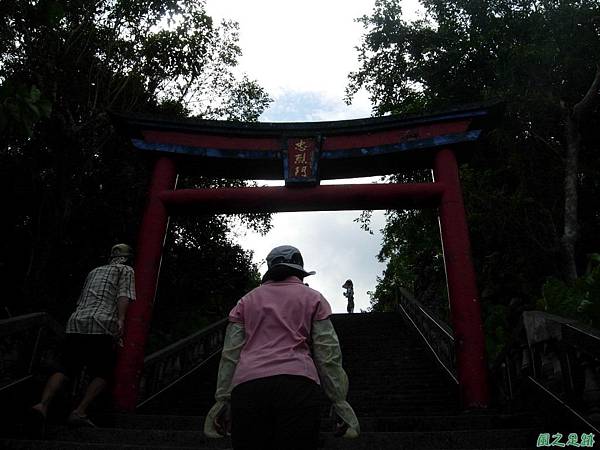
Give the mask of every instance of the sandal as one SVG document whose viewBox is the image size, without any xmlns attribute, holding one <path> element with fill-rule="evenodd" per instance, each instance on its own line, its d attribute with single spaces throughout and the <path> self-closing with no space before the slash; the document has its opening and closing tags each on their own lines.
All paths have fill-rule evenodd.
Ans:
<svg viewBox="0 0 600 450">
<path fill-rule="evenodd" d="M 83 427 L 98 428 L 87 416 L 81 416 L 73 411 L 69 416 L 67 420 L 67 425 L 75 427 Z"/>
</svg>

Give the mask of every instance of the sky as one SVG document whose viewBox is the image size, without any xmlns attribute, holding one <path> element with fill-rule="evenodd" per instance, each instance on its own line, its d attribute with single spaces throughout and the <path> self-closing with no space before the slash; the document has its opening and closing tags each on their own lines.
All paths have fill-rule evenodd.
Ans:
<svg viewBox="0 0 600 450">
<path fill-rule="evenodd" d="M 260 83 L 274 101 L 258 120 L 266 122 L 280 122 L 341 120 L 370 117 L 372 108 L 366 92 L 359 92 L 351 105 L 345 105 L 344 98 L 349 73 L 358 68 L 357 50 L 364 29 L 354 19 L 372 12 L 375 0 L 310 0 L 296 1 L 274 0 L 206 0 L 206 11 L 216 20 L 227 19 L 239 22 L 239 42 L 243 55 L 240 60 L 239 70 Z M 381 228 L 385 225 L 384 211 L 375 211 L 372 220 L 373 235 L 361 229 L 355 219 L 360 215 L 360 211 L 280 213 L 273 215 L 273 229 L 264 236 L 239 229 L 234 232 L 235 238 L 243 248 L 254 251 L 254 258 L 262 275 L 266 270 L 265 257 L 274 246 L 289 244 L 298 247 L 302 253 L 306 270 L 315 270 L 317 274 L 304 279 L 310 286 L 320 291 L 326 297 L 335 313 L 346 312 L 346 302 L 341 285 L 349 278 L 353 280 L 355 295 L 355 312 L 368 309 L 370 304 L 367 292 L 374 290 L 377 278 L 386 267 L 376 259 L 381 245 Z M 414 17 L 418 8 L 413 0 L 405 0 L 403 8 L 408 17 Z M 340 183 L 376 183 L 377 178 L 357 180 L 332 180 L 321 184 Z"/>
</svg>

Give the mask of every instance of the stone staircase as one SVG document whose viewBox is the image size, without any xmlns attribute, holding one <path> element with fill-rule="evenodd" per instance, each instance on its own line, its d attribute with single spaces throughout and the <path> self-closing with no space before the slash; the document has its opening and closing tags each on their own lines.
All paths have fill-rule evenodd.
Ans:
<svg viewBox="0 0 600 450">
<path fill-rule="evenodd" d="M 534 413 L 504 414 L 498 411 L 462 412 L 458 409 L 457 386 L 438 365 L 422 339 L 400 315 L 395 313 L 371 313 L 348 315 L 334 315 L 332 319 L 340 337 L 346 370 L 350 379 L 349 401 L 355 409 L 361 423 L 362 434 L 358 440 L 335 439 L 331 432 L 332 423 L 327 414 L 327 403 L 324 397 L 321 443 L 322 448 L 333 449 L 516 449 L 535 448 L 539 433 L 546 432 L 552 434 L 560 430 L 547 428 L 540 417 Z M 212 404 L 218 360 L 216 358 L 182 380 L 167 392 L 146 404 L 135 415 L 115 414 L 98 414 L 94 417 L 100 429 L 70 429 L 58 424 L 49 427 L 43 441 L 24 436 L 18 426 L 3 430 L 0 448 L 25 449 L 226 449 L 232 447 L 229 439 L 208 440 L 202 433 L 203 416 Z M 567 433 L 580 430 L 563 430 Z"/>
</svg>

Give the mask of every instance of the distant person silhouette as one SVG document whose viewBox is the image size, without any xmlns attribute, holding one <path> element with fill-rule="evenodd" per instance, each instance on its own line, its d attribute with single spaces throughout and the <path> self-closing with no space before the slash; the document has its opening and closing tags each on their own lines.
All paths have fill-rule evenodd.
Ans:
<svg viewBox="0 0 600 450">
<path fill-rule="evenodd" d="M 348 388 L 348 378 L 341 365 L 342 357 L 337 335 L 330 320 L 331 308 L 326 299 L 317 291 L 303 284 L 304 277 L 315 274 L 304 270 L 302 256 L 297 248 L 286 245 L 274 248 L 266 258 L 268 268 L 261 285 L 244 296 L 231 311 L 220 363 L 215 396 L 216 402 L 207 415 L 204 426 L 204 435 L 214 438 L 224 436 L 231 430 L 233 449 L 308 450 L 317 449 L 320 424 L 320 384 L 331 401 L 338 418 L 335 435 L 350 438 L 357 437 L 360 431 L 356 415 L 346 400 Z"/>
<path fill-rule="evenodd" d="M 343 295 L 346 297 L 348 302 L 347 307 L 347 312 L 349 313 L 353 313 L 354 311 L 354 295 L 353 284 L 352 280 L 348 279 L 342 286 L 346 290 Z"/>
</svg>

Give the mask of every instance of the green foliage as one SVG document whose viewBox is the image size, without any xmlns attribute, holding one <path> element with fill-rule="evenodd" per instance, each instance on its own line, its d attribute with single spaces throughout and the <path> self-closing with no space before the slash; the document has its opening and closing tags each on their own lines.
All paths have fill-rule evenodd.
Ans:
<svg viewBox="0 0 600 450">
<path fill-rule="evenodd" d="M 43 98 L 39 89 L 34 85 L 28 87 L 21 84 L 14 85 L 11 81 L 7 81 L 0 86 L 0 135 L 14 135 L 24 137 L 31 137 L 33 133 L 33 127 L 35 123 L 42 119 L 46 119 L 50 117 L 52 106 L 50 102 L 47 98 Z"/>
<path fill-rule="evenodd" d="M 252 253 L 244 250 L 238 245 L 231 242 L 227 236 L 228 223 L 215 216 L 202 216 L 198 218 L 178 218 L 172 225 L 172 231 L 166 244 L 161 277 L 154 313 L 152 328 L 155 330 L 149 351 L 156 349 L 181 338 L 200 328 L 225 317 L 242 295 L 260 284 L 260 275 L 252 260 Z"/>
<path fill-rule="evenodd" d="M 46 309 L 63 321 L 71 311 L 87 271 L 104 261 L 111 244 L 122 241 L 134 244 L 152 167 L 113 130 L 107 111 L 140 112 L 178 117 L 197 116 L 208 119 L 255 120 L 271 100 L 257 82 L 235 72 L 240 53 L 237 24 L 227 21 L 217 24 L 206 14 L 203 0 L 103 0 L 85 3 L 63 0 L 17 1 L 0 3 L 3 19 L 0 27 L 0 196 L 5 209 L 0 227 L 0 274 L 3 287 L 2 306 L 14 314 Z M 173 303 L 161 327 L 179 323 L 170 313 L 179 311 L 180 330 L 158 331 L 171 334 L 187 329 L 181 314 L 223 314 L 210 301 L 232 303 L 257 277 L 250 257 L 226 237 L 231 218 L 219 216 L 186 219 L 176 224 L 175 235 L 186 239 L 171 238 L 160 282 L 178 293 L 170 300 L 163 291 L 159 305 Z M 240 186 L 240 180 L 200 180 L 182 180 L 182 186 Z M 245 215 L 238 219 L 262 231 L 270 229 L 269 215 Z M 229 257 L 230 265 L 212 266 L 217 254 Z M 198 325 L 199 320 L 190 318 L 189 323 Z M 186 296 L 181 295 L 184 289 L 191 289 Z"/>
<path fill-rule="evenodd" d="M 490 313 L 517 297 L 530 304 L 538 297 L 540 287 L 549 276 L 563 277 L 560 241 L 563 219 L 563 159 L 566 140 L 564 133 L 565 111 L 583 98 L 594 78 L 600 52 L 600 4 L 594 0 L 571 2 L 542 1 L 524 2 L 509 0 L 486 2 L 471 0 L 423 0 L 424 16 L 415 22 L 404 21 L 399 0 L 377 0 L 372 14 L 359 19 L 365 30 L 358 52 L 359 69 L 350 74 L 347 95 L 348 102 L 358 90 L 364 88 L 369 92 L 376 116 L 390 113 L 423 113 L 477 102 L 501 99 L 506 105 L 504 116 L 466 166 L 461 167 L 461 180 L 470 229 L 472 249 L 484 310 Z M 425 218 L 430 211 L 403 213 L 390 212 L 384 236 L 388 266 L 380 284 L 382 294 L 394 278 L 408 284 L 424 270 L 438 271 L 439 247 L 433 246 L 440 234 L 434 225 L 425 226 Z M 600 249 L 600 195 L 598 145 L 600 141 L 600 115 L 592 114 L 581 123 L 582 145 L 579 174 L 579 240 L 576 252 L 580 271 L 585 267 L 585 251 Z M 382 300 L 377 286 L 374 295 L 374 309 Z M 431 257 L 418 259 L 427 247 Z M 418 299 L 424 288 L 414 286 Z M 443 284 L 433 280 L 428 286 Z"/>
<path fill-rule="evenodd" d="M 389 297 L 388 293 L 393 292 L 396 286 L 402 286 L 416 292 L 418 299 L 437 315 L 445 319 L 448 313 L 446 300 L 442 252 L 438 233 L 436 232 L 437 222 L 434 211 L 390 211 L 386 213 L 387 222 L 383 232 L 383 239 L 382 248 L 378 256 L 381 262 L 387 261 L 387 265 L 383 275 L 371 296 L 371 301 L 374 311 L 379 309 L 375 306 L 381 301 L 385 302 Z"/>
<path fill-rule="evenodd" d="M 542 293 L 542 298 L 538 299 L 537 304 L 538 309 L 561 316 L 575 319 L 579 321 L 593 326 L 596 328 L 600 327 L 600 254 L 593 254 L 589 256 L 589 264 L 585 274 L 577 279 L 574 283 L 568 284 L 561 280 L 553 277 L 549 278 L 543 286 Z"/>
<path fill-rule="evenodd" d="M 448 310 L 443 260 L 436 210 L 415 210 L 401 211 L 393 210 L 386 212 L 386 224 L 382 232 L 383 236 L 382 247 L 378 255 L 379 261 L 387 263 L 383 276 L 379 278 L 375 290 L 370 293 L 371 311 L 390 311 L 394 309 L 396 286 L 404 287 L 415 293 L 417 299 L 443 320 L 448 320 Z M 426 171 L 413 170 L 384 179 L 384 181 L 403 183 L 429 182 L 432 176 Z M 366 231 L 370 231 L 370 213 L 363 214 L 357 220 Z"/>
<path fill-rule="evenodd" d="M 507 340 L 509 332 L 509 325 L 507 321 L 508 308 L 504 305 L 493 305 L 488 303 L 484 303 L 484 312 L 483 310 L 484 322 L 485 338 L 486 354 L 490 361 L 493 361 L 502 350 Z"/>
</svg>

